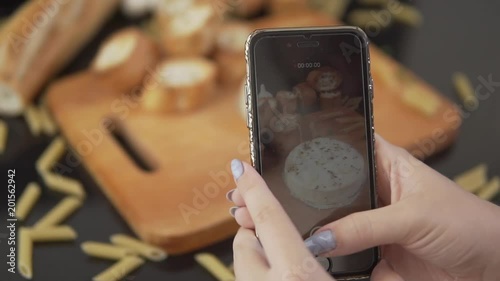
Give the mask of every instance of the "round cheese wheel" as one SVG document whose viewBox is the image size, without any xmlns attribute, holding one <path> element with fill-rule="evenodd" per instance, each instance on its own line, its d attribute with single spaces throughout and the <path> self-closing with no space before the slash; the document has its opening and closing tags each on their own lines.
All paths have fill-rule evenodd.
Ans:
<svg viewBox="0 0 500 281">
<path fill-rule="evenodd" d="M 365 168 L 365 162 L 363 156 L 349 144 L 342 142 L 330 137 L 321 137 L 300 144 L 292 150 L 286 159 L 283 174 L 284 181 L 293 196 L 310 206 L 319 209 L 338 208 L 352 203 L 359 193 L 362 187 L 366 177 Z"/>
</svg>

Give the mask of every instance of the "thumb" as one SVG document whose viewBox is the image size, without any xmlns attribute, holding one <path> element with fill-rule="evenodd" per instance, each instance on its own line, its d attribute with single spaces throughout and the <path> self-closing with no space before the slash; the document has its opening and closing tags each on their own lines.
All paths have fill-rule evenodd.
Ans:
<svg viewBox="0 0 500 281">
<path fill-rule="evenodd" d="M 352 214 L 327 225 L 321 228 L 305 241 L 306 245 L 314 255 L 331 256 L 338 256 L 352 254 L 363 250 L 382 245 L 402 243 L 409 231 L 409 223 L 410 219 L 404 210 L 396 204 L 373 210 L 362 212 Z M 325 237 L 325 233 L 331 233 L 332 241 L 331 245 L 326 245 L 320 238 Z"/>
</svg>

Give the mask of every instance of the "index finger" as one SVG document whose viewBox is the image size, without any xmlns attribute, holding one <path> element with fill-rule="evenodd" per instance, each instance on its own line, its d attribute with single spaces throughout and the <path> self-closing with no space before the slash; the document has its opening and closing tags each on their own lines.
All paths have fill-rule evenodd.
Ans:
<svg viewBox="0 0 500 281">
<path fill-rule="evenodd" d="M 269 189 L 267 185 L 260 175 L 248 164 L 235 159 L 231 164 L 231 168 L 239 191 L 242 197 L 255 225 L 255 229 L 266 253 L 270 264 L 285 264 L 288 262 L 297 262 L 302 260 L 305 255 L 310 255 L 300 235 L 281 205 Z"/>
</svg>

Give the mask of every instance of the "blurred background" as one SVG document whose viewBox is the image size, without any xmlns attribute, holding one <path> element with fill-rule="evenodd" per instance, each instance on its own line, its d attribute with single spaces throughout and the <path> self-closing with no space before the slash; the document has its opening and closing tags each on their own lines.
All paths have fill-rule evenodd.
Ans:
<svg viewBox="0 0 500 281">
<path fill-rule="evenodd" d="M 85 241 L 108 241 L 112 234 L 125 233 L 167 249 L 174 254 L 163 262 L 149 263 L 120 280 L 218 280 L 194 260 L 194 253 L 210 252 L 227 266 L 232 262 L 232 235 L 236 228 L 227 212 L 229 205 L 223 196 L 233 186 L 225 165 L 234 157 L 249 159 L 242 87 L 245 72 L 244 41 L 253 29 L 269 27 L 334 25 L 342 22 L 363 28 L 374 44 L 372 68 L 375 78 L 375 129 L 390 140 L 404 147 L 441 173 L 454 180 L 474 168 L 462 187 L 500 205 L 496 176 L 500 176 L 500 96 L 500 41 L 494 28 L 499 25 L 500 1 L 418 1 L 364 0 L 342 1 L 314 0 L 195 0 L 16 1 L 0 3 L 0 172 L 4 173 L 2 186 L 8 186 L 8 169 L 15 169 L 15 194 L 18 199 L 29 182 L 37 182 L 41 188 L 41 196 L 26 221 L 16 221 L 17 227 L 33 225 L 66 196 L 75 196 L 81 186 L 85 194 L 81 208 L 64 222 L 78 233 L 77 241 L 36 245 L 33 257 L 33 280 L 66 280 L 71 273 L 73 280 L 89 280 L 114 262 L 87 257 L 78 246 Z M 8 251 L 7 208 L 7 188 L 1 188 L 0 221 L 0 263 L 5 265 Z M 56 138 L 64 139 L 66 148 L 47 172 L 36 162 Z M 70 179 L 78 187 L 68 194 L 58 191 L 47 179 L 49 172 Z M 197 185 L 209 201 L 206 207 L 196 207 Z M 23 280 L 21 276 L 1 268 L 0 280 Z M 436 143 L 435 134 L 440 128 L 446 135 L 446 141 Z M 206 188 L 213 180 L 216 184 L 214 197 L 207 195 Z M 205 159 L 195 166 L 188 160 Z M 92 143 L 89 150 L 84 141 Z"/>
</svg>

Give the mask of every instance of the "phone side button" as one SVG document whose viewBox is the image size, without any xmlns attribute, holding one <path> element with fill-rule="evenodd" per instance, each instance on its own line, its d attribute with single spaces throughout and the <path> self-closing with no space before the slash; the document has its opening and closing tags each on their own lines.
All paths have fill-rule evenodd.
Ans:
<svg viewBox="0 0 500 281">
<path fill-rule="evenodd" d="M 316 259 L 320 265 L 324 268 L 325 271 L 329 271 L 331 268 L 331 260 L 329 258 L 321 257 L 316 257 Z"/>
</svg>

